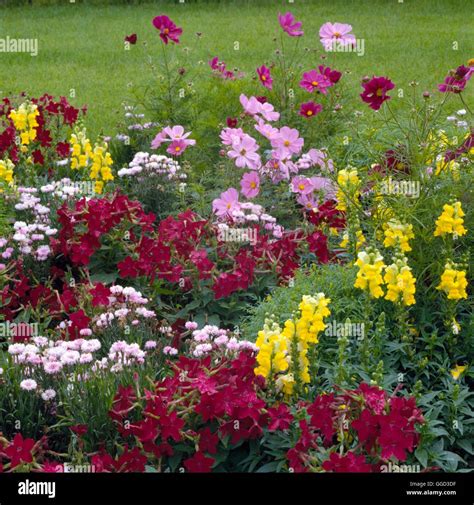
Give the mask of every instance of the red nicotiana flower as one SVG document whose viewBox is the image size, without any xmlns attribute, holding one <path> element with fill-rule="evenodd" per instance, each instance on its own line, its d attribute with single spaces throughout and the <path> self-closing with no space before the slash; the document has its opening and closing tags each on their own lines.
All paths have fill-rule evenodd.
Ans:
<svg viewBox="0 0 474 505">
<path fill-rule="evenodd" d="M 33 460 L 33 449 L 35 445 L 35 440 L 28 438 L 24 439 L 21 433 L 17 433 L 14 438 L 11 442 L 9 446 L 3 451 L 6 456 L 10 459 L 12 469 L 19 465 L 23 463 L 31 463 Z"/>
<path fill-rule="evenodd" d="M 184 465 L 187 471 L 194 473 L 208 473 L 210 472 L 215 461 L 213 458 L 207 457 L 201 452 L 197 452 L 190 458 L 184 460 Z"/>
<path fill-rule="evenodd" d="M 285 404 L 279 404 L 277 408 L 273 407 L 268 409 L 269 421 L 268 427 L 269 431 L 284 430 L 288 429 L 294 419 L 288 408 Z"/>
</svg>

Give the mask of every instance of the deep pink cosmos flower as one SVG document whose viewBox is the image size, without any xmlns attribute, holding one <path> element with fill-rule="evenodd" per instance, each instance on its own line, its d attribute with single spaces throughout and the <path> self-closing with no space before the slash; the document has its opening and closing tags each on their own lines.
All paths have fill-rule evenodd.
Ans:
<svg viewBox="0 0 474 505">
<path fill-rule="evenodd" d="M 326 67 L 323 65 L 319 65 L 318 68 L 319 72 L 323 75 L 328 79 L 329 79 L 332 84 L 336 84 L 340 79 L 342 75 L 342 73 L 336 70 L 331 69 L 330 67 Z"/>
<path fill-rule="evenodd" d="M 301 105 L 299 113 L 302 116 L 309 118 L 313 117 L 322 111 L 322 106 L 321 104 L 317 104 L 312 101 L 308 101 L 310 102 L 302 103 Z"/>
<path fill-rule="evenodd" d="M 330 51 L 338 48 L 339 47 L 344 47 L 348 45 L 354 45 L 356 42 L 355 36 L 351 33 L 352 29 L 352 26 L 348 24 L 327 22 L 320 27 L 319 34 L 321 42 L 326 51 Z"/>
<path fill-rule="evenodd" d="M 455 71 L 451 71 L 449 75 L 445 78 L 444 82 L 438 85 L 439 92 L 445 92 L 459 93 L 464 90 L 465 87 L 471 76 L 474 72 L 474 67 L 467 67 L 461 64 Z"/>
<path fill-rule="evenodd" d="M 300 87 L 310 92 L 317 91 L 327 95 L 327 89 L 333 85 L 332 83 L 325 75 L 321 74 L 316 70 L 312 70 L 303 74 L 303 78 L 300 82 Z"/>
<path fill-rule="evenodd" d="M 364 90 L 360 95 L 363 101 L 369 104 L 370 107 L 374 110 L 379 110 L 383 102 L 391 98 L 391 97 L 387 95 L 387 92 L 395 87 L 393 82 L 385 77 L 376 77 L 374 76 L 370 81 L 361 83 Z"/>
<path fill-rule="evenodd" d="M 256 70 L 262 85 L 271 90 L 272 86 L 273 80 L 270 73 L 270 69 L 268 68 L 264 65 L 260 66 Z"/>
<path fill-rule="evenodd" d="M 278 19 L 281 27 L 289 36 L 294 37 L 300 37 L 305 33 L 301 30 L 302 24 L 301 22 L 297 22 L 291 12 L 287 12 L 285 15 L 279 14 Z"/>
<path fill-rule="evenodd" d="M 248 172 L 244 174 L 240 183 L 243 195 L 248 199 L 253 198 L 259 194 L 260 188 L 260 179 L 256 171 Z"/>
<path fill-rule="evenodd" d="M 278 156 L 281 160 L 294 154 L 299 154 L 304 144 L 304 139 L 300 137 L 298 130 L 294 129 L 285 126 L 280 129 L 280 136 L 275 139 L 271 140 L 271 144 L 278 152 Z"/>
<path fill-rule="evenodd" d="M 156 149 L 160 147 L 163 142 L 169 142 L 171 143 L 167 150 L 168 153 L 176 155 L 181 155 L 185 151 L 187 147 L 195 145 L 197 141 L 188 138 L 191 132 L 184 133 L 184 127 L 180 125 L 177 125 L 172 127 L 166 127 L 156 135 L 151 144 L 151 149 Z"/>
<path fill-rule="evenodd" d="M 212 205 L 213 211 L 216 215 L 220 217 L 225 216 L 231 216 L 231 213 L 235 210 L 240 210 L 239 195 L 238 191 L 234 188 L 230 188 L 221 194 L 219 198 L 214 199 Z"/>
<path fill-rule="evenodd" d="M 260 157 L 257 151 L 260 147 L 253 138 L 246 134 L 240 139 L 236 139 L 232 144 L 232 148 L 228 153 L 228 157 L 235 160 L 236 167 L 242 168 L 246 167 L 255 170 L 259 168 L 261 164 Z"/>
<path fill-rule="evenodd" d="M 168 16 L 164 15 L 160 15 L 155 17 L 152 22 L 156 29 L 160 30 L 160 37 L 166 45 L 167 44 L 169 39 L 175 43 L 179 43 L 179 38 L 182 33 L 182 28 L 177 27 L 171 20 Z"/>
</svg>

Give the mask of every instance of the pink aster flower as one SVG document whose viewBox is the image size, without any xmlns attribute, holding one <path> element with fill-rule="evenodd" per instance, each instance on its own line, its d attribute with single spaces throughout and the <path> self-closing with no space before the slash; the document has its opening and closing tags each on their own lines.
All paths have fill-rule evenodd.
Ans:
<svg viewBox="0 0 474 505">
<path fill-rule="evenodd" d="M 172 155 L 179 156 L 184 152 L 189 144 L 184 140 L 182 139 L 180 140 L 176 140 L 172 142 L 169 146 L 166 151 L 170 154 Z"/>
<path fill-rule="evenodd" d="M 272 89 L 272 86 L 273 80 L 270 73 L 270 69 L 268 68 L 264 65 L 261 65 L 263 66 L 257 68 L 257 73 L 262 84 L 264 86 L 270 90 Z"/>
<path fill-rule="evenodd" d="M 220 136 L 223 145 L 231 145 L 244 137 L 245 134 L 241 128 L 225 128 L 221 131 Z"/>
<path fill-rule="evenodd" d="M 243 195 L 248 199 L 253 198 L 258 195 L 260 188 L 260 179 L 256 171 L 248 172 L 243 175 L 241 182 L 241 187 Z"/>
<path fill-rule="evenodd" d="M 259 155 L 256 151 L 260 148 L 255 140 L 245 133 L 243 137 L 232 144 L 231 150 L 227 153 L 229 158 L 234 159 L 237 167 L 242 168 L 246 167 L 255 170 L 259 168 L 261 164 Z"/>
<path fill-rule="evenodd" d="M 216 215 L 220 217 L 225 216 L 230 216 L 233 211 L 240 210 L 239 195 L 238 191 L 234 188 L 230 188 L 226 191 L 220 194 L 220 198 L 214 199 L 212 205 L 213 211 Z"/>
<path fill-rule="evenodd" d="M 461 64 L 455 71 L 451 71 L 449 75 L 445 78 L 444 82 L 438 85 L 439 92 L 447 93 L 445 92 L 459 93 L 464 90 L 465 87 L 471 76 L 474 72 L 474 67 L 467 67 Z"/>
<path fill-rule="evenodd" d="M 333 85 L 331 81 L 327 77 L 315 70 L 312 70 L 303 74 L 303 78 L 300 82 L 300 87 L 310 92 L 317 91 L 327 95 L 327 89 Z"/>
<path fill-rule="evenodd" d="M 299 194 L 297 198 L 297 202 L 305 208 L 305 209 L 310 210 L 317 208 L 317 204 L 311 192 L 308 194 Z"/>
<path fill-rule="evenodd" d="M 154 17 L 152 22 L 156 29 L 160 30 L 160 37 L 166 45 L 167 44 L 169 39 L 175 43 L 179 43 L 179 38 L 182 33 L 182 28 L 177 27 L 171 20 L 168 16 L 164 15 Z"/>
<path fill-rule="evenodd" d="M 151 148 L 156 149 L 161 146 L 162 143 L 167 142 L 171 143 L 167 150 L 168 153 L 176 155 L 181 155 L 187 147 L 195 145 L 197 141 L 188 138 L 191 132 L 184 132 L 184 127 L 180 125 L 178 125 L 171 127 L 167 127 L 157 134 L 151 144 Z"/>
<path fill-rule="evenodd" d="M 320 191 L 325 197 L 325 199 L 330 199 L 335 198 L 336 190 L 332 181 L 328 178 L 320 176 L 314 176 L 310 178 L 310 180 L 313 187 L 313 191 Z"/>
<path fill-rule="evenodd" d="M 239 99 L 245 113 L 254 116 L 260 113 L 262 104 L 253 96 L 249 98 L 243 94 L 241 94 Z"/>
<path fill-rule="evenodd" d="M 395 87 L 393 82 L 385 77 L 376 77 L 374 76 L 370 81 L 361 83 L 364 90 L 360 95 L 363 101 L 369 104 L 370 107 L 374 110 L 379 110 L 383 102 L 391 98 L 391 97 L 387 95 L 387 92 Z"/>
<path fill-rule="evenodd" d="M 305 33 L 301 30 L 302 24 L 301 22 L 297 22 L 291 12 L 287 12 L 286 14 L 279 14 L 278 19 L 281 27 L 289 36 L 294 37 L 300 37 Z"/>
<path fill-rule="evenodd" d="M 300 137 L 298 130 L 294 129 L 285 126 L 280 129 L 280 136 L 275 139 L 271 140 L 271 144 L 278 152 L 278 157 L 282 159 L 288 157 L 289 157 L 293 154 L 299 154 L 304 144 L 304 139 Z"/>
<path fill-rule="evenodd" d="M 354 45 L 356 42 L 355 36 L 351 33 L 352 29 L 352 26 L 348 24 L 327 22 L 320 27 L 319 35 L 322 44 L 326 51 L 330 51 L 339 46 Z"/>
<path fill-rule="evenodd" d="M 269 124 L 264 122 L 263 120 L 259 120 L 257 124 L 254 126 L 257 131 L 263 136 L 270 140 L 274 139 L 280 136 L 280 132 L 278 128 L 276 128 Z"/>
<path fill-rule="evenodd" d="M 292 179 L 291 183 L 292 191 L 299 194 L 306 195 L 312 193 L 314 188 L 312 183 L 310 179 L 301 176 L 297 176 Z"/>
<path fill-rule="evenodd" d="M 299 113 L 302 116 L 309 118 L 313 117 L 322 111 L 322 106 L 321 104 L 317 104 L 312 101 L 308 101 L 310 102 L 302 103 L 301 105 Z"/>
</svg>

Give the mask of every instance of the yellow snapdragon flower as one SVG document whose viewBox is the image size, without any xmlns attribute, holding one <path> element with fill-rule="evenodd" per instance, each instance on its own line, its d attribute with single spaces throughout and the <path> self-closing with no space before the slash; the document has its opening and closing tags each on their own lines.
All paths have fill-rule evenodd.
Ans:
<svg viewBox="0 0 474 505">
<path fill-rule="evenodd" d="M 337 181 L 339 188 L 337 192 L 336 198 L 338 202 L 336 208 L 343 211 L 347 210 L 347 205 L 349 201 L 348 194 L 352 199 L 357 199 L 360 194 L 361 181 L 355 168 L 343 169 L 338 172 Z"/>
<path fill-rule="evenodd" d="M 36 139 L 37 133 L 37 128 L 39 125 L 37 121 L 39 114 L 38 108 L 36 104 L 25 102 L 19 106 L 17 110 L 12 109 L 9 116 L 15 126 L 16 130 L 20 132 L 20 140 L 22 145 L 26 146 Z"/>
<path fill-rule="evenodd" d="M 13 182 L 13 172 L 14 166 L 13 162 L 9 159 L 5 159 L 7 160 L 0 160 L 0 180 L 4 180 L 6 182 L 10 184 Z"/>
<path fill-rule="evenodd" d="M 466 277 L 466 272 L 463 270 L 456 270 L 452 264 L 447 263 L 444 271 L 441 277 L 441 283 L 435 288 L 445 292 L 449 300 L 467 299 L 467 294 L 466 290 L 468 283 Z"/>
<path fill-rule="evenodd" d="M 403 252 L 408 252 L 412 250 L 408 241 L 414 238 L 413 225 L 409 224 L 404 224 L 396 219 L 392 219 L 384 224 L 384 240 L 383 245 L 387 248 L 399 248 Z"/>
<path fill-rule="evenodd" d="M 443 207 L 443 211 L 436 222 L 436 228 L 434 232 L 434 236 L 442 236 L 446 234 L 453 234 L 454 237 L 465 235 L 467 231 L 463 225 L 464 221 L 463 218 L 465 215 L 462 209 L 460 201 L 457 201 L 452 204 L 445 204 Z"/>
<path fill-rule="evenodd" d="M 364 290 L 368 290 L 371 296 L 375 298 L 381 298 L 384 294 L 382 289 L 383 281 L 382 272 L 386 266 L 382 256 L 378 250 L 374 249 L 369 249 L 358 253 L 358 258 L 354 265 L 359 267 L 354 287 Z"/>
<path fill-rule="evenodd" d="M 416 304 L 414 295 L 416 291 L 416 280 L 411 272 L 411 268 L 407 265 L 406 258 L 402 258 L 397 260 L 392 264 L 386 267 L 384 277 L 384 281 L 387 286 L 387 292 L 384 299 L 407 306 Z"/>
</svg>

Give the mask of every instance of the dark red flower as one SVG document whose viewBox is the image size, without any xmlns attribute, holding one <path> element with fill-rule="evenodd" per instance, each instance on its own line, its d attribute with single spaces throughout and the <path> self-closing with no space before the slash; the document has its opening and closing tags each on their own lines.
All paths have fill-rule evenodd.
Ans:
<svg viewBox="0 0 474 505">
<path fill-rule="evenodd" d="M 349 472 L 354 473 L 369 472 L 373 471 L 371 465 L 367 463 L 365 457 L 361 455 L 357 457 L 353 452 L 349 451 L 344 455 L 340 455 L 337 453 L 331 453 L 329 460 L 323 462 L 322 466 L 325 471 L 332 472 Z"/>
<path fill-rule="evenodd" d="M 87 433 L 88 429 L 87 425 L 83 424 L 78 424 L 70 427 L 70 428 L 78 437 L 82 437 L 83 436 Z"/>
<path fill-rule="evenodd" d="M 4 450 L 4 454 L 10 459 L 11 463 L 11 468 L 14 468 L 19 465 L 23 463 L 31 463 L 33 460 L 33 448 L 35 445 L 35 441 L 30 438 L 24 439 L 21 433 L 17 433 L 14 438 L 11 442 L 9 446 Z"/>
<path fill-rule="evenodd" d="M 192 457 L 185 460 L 184 465 L 187 471 L 194 473 L 208 473 L 210 472 L 215 461 L 213 458 L 207 457 L 201 452 L 197 452 Z"/>
<path fill-rule="evenodd" d="M 318 68 L 319 72 L 327 78 L 332 84 L 336 84 L 340 79 L 342 75 L 342 73 L 336 70 L 333 70 L 329 67 L 325 67 L 324 65 L 320 65 Z"/>
<path fill-rule="evenodd" d="M 217 454 L 217 446 L 219 442 L 219 438 L 217 434 L 211 432 L 210 428 L 207 427 L 199 431 L 199 450 L 202 452 L 206 452 L 210 454 Z"/>
<path fill-rule="evenodd" d="M 268 414 L 270 418 L 268 427 L 269 431 L 284 430 L 288 429 L 293 421 L 293 417 L 288 408 L 285 404 L 279 404 L 277 408 L 273 407 L 268 409 Z"/>
<path fill-rule="evenodd" d="M 135 45 L 137 42 L 137 34 L 133 33 L 133 34 L 126 36 L 125 37 L 125 42 L 127 42 L 133 45 Z"/>
<path fill-rule="evenodd" d="M 362 86 L 364 89 L 360 96 L 364 102 L 368 103 L 373 110 L 379 110 L 383 102 L 391 98 L 391 97 L 387 95 L 387 92 L 394 88 L 394 83 L 385 77 L 374 77 L 367 82 L 362 82 Z"/>
<path fill-rule="evenodd" d="M 106 287 L 101 283 L 98 283 L 89 291 L 92 296 L 92 304 L 94 307 L 99 306 L 108 306 L 110 302 L 109 298 L 111 295 L 110 289 Z"/>
</svg>

